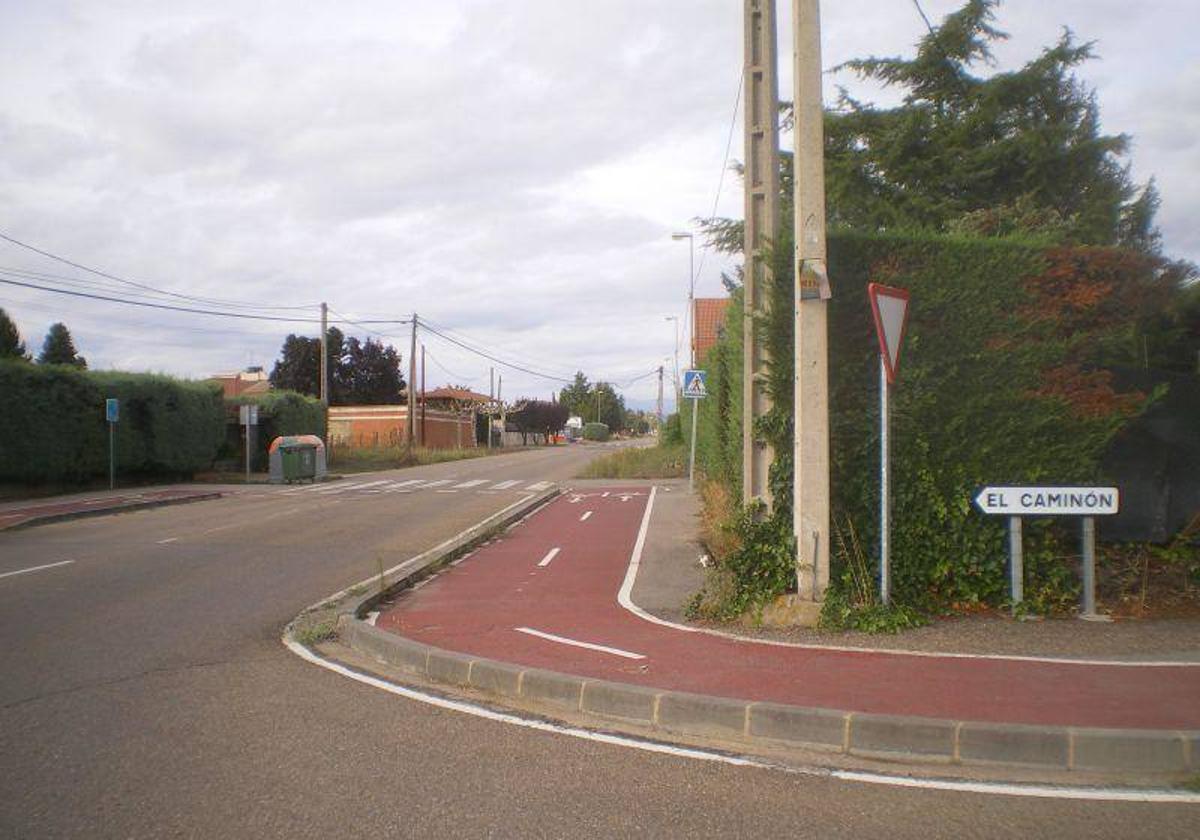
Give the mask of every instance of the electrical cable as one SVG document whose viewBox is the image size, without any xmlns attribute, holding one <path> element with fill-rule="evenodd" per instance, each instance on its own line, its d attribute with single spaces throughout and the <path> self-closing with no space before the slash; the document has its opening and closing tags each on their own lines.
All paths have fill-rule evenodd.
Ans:
<svg viewBox="0 0 1200 840">
<path fill-rule="evenodd" d="M 319 319 L 305 319 L 243 313 L 234 313 L 205 309 L 177 306 L 166 304 L 124 299 L 110 296 L 52 287 L 0 278 L 0 283 L 71 296 L 157 309 L 242 319 L 299 323 L 320 323 Z"/>
<path fill-rule="evenodd" d="M 129 286 L 179 299 L 202 303 L 267 309 L 241 301 L 235 301 L 199 298 L 165 290 L 124 278 L 74 261 L 49 251 L 41 249 L 10 236 L 0 230 L 0 239 L 51 259 L 98 276 Z M 297 310 L 310 309 L 320 304 L 274 307 L 276 308 Z"/>
<path fill-rule="evenodd" d="M 721 169 L 712 209 L 708 220 L 710 223 L 715 219 L 723 186 L 724 178 L 728 168 L 732 144 L 742 97 L 744 82 L 744 73 L 739 71 L 739 80 L 727 141 L 723 163 Z M 700 263 L 691 279 L 691 289 L 695 287 L 696 280 L 701 274 L 709 248 L 707 243 L 702 246 L 702 251 Z"/>
<path fill-rule="evenodd" d="M 446 335 L 431 326 L 423 319 L 418 319 L 418 325 L 423 326 L 429 332 L 453 344 L 490 360 L 502 366 L 544 379 L 571 384 L 574 380 L 552 375 L 510 362 L 482 350 L 471 347 L 456 339 Z"/>
<path fill-rule="evenodd" d="M 565 366 L 550 364 L 538 360 L 534 360 L 506 350 L 507 356 L 526 366 L 542 368 L 547 371 L 560 373 L 565 376 L 572 377 L 577 369 L 569 369 Z M 482 347 L 486 347 L 484 343 L 436 321 L 423 317 L 419 320 L 432 326 L 470 346 L 471 350 L 477 350 Z"/>
<path fill-rule="evenodd" d="M 426 348 L 426 358 L 430 361 L 453 381 L 461 383 L 475 383 L 483 377 L 469 377 L 463 376 L 452 371 L 447 368 Z"/>
</svg>

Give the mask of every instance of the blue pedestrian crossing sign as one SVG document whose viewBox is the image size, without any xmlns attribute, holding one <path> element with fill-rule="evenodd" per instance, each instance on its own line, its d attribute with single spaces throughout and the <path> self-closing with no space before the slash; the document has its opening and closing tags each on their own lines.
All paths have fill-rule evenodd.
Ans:
<svg viewBox="0 0 1200 840">
<path fill-rule="evenodd" d="M 684 372 L 683 383 L 683 397 L 687 399 L 701 399 L 707 397 L 706 380 L 706 371 L 702 370 L 688 370 Z"/>
<path fill-rule="evenodd" d="M 106 413 L 106 421 L 110 423 L 116 423 L 119 419 L 119 403 L 118 399 L 112 398 L 108 398 L 105 403 Z"/>
</svg>

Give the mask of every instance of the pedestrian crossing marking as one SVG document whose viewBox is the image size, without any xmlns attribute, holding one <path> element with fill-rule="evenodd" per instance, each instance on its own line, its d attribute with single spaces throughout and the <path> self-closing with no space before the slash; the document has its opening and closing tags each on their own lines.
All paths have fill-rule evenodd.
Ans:
<svg viewBox="0 0 1200 840">
<path fill-rule="evenodd" d="M 304 492 L 309 492 L 322 497 L 389 494 L 404 494 L 428 490 L 443 493 L 473 488 L 477 493 L 490 494 L 505 490 L 528 491 L 543 491 L 555 485 L 553 481 L 538 481 L 527 483 L 527 479 L 509 479 L 497 481 L 489 479 L 472 479 L 461 481 L 454 479 L 414 479 L 400 480 L 380 479 L 382 480 L 327 483 L 296 487 L 277 488 L 273 491 L 280 495 L 293 495 Z"/>
</svg>

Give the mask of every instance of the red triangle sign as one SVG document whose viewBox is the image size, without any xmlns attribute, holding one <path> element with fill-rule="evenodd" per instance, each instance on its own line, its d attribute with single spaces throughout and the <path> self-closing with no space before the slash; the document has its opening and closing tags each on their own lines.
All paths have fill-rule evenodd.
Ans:
<svg viewBox="0 0 1200 840">
<path fill-rule="evenodd" d="M 879 342 L 880 352 L 885 364 L 889 384 L 894 384 L 898 372 L 901 347 L 906 327 L 909 298 L 909 294 L 907 290 L 871 283 L 867 288 Z"/>
</svg>

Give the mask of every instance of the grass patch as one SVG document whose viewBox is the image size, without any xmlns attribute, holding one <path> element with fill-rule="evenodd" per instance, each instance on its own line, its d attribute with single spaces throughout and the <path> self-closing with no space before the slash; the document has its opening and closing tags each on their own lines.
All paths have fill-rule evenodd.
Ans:
<svg viewBox="0 0 1200 840">
<path fill-rule="evenodd" d="M 490 450 L 486 447 L 443 449 L 432 449 L 418 448 L 410 450 L 405 447 L 378 447 L 352 448 L 336 447 L 329 465 L 330 470 L 343 474 L 427 465 L 525 451 L 525 448 L 495 448 Z"/>
<path fill-rule="evenodd" d="M 583 478 L 614 479 L 638 479 L 679 478 L 686 474 L 686 452 L 683 444 L 663 445 L 623 449 L 590 461 L 576 477 Z"/>
<path fill-rule="evenodd" d="M 325 621 L 318 624 L 298 629 L 294 632 L 294 639 L 302 645 L 311 647 L 322 642 L 329 641 L 336 637 L 336 624 L 332 621 Z"/>
</svg>

